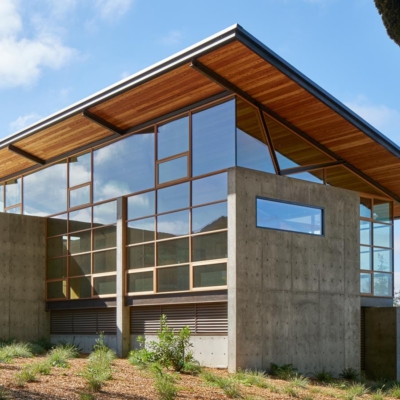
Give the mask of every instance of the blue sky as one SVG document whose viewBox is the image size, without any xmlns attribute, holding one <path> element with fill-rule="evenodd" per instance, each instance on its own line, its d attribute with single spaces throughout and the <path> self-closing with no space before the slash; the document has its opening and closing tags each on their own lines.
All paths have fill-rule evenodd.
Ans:
<svg viewBox="0 0 400 400">
<path fill-rule="evenodd" d="M 235 23 L 239 24 L 303 73 L 356 112 L 396 143 L 400 145 L 400 49 L 388 36 L 372 0 L 205 0 L 194 2 L 179 0 L 0 0 L 0 137 L 5 137 L 40 119 L 85 97 Z M 400 227 L 396 227 L 397 233 L 397 265 L 400 270 Z"/>
</svg>

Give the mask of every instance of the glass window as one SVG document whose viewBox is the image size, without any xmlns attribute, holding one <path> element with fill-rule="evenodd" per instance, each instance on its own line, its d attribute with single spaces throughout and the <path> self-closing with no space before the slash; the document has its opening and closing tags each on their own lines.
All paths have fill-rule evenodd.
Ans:
<svg viewBox="0 0 400 400">
<path fill-rule="evenodd" d="M 105 200 L 144 190 L 149 189 L 154 187 L 154 133 L 146 133 L 129 136 L 93 152 L 93 192 L 94 202 Z"/>
<path fill-rule="evenodd" d="M 9 207 L 20 203 L 21 201 L 21 178 L 17 178 L 19 179 L 14 179 L 7 181 L 5 185 L 5 189 L 6 207 Z"/>
<path fill-rule="evenodd" d="M 371 264 L 372 266 L 371 249 L 372 248 L 364 246 L 360 246 L 360 269 L 367 270 L 368 270 L 372 269 Z"/>
<path fill-rule="evenodd" d="M 158 126 L 158 135 L 157 139 L 158 145 L 158 160 L 165 158 L 188 151 L 189 147 L 189 120 L 187 116 L 167 123 L 163 125 Z"/>
<path fill-rule="evenodd" d="M 193 286 L 197 288 L 202 287 L 223 286 L 227 285 L 227 272 L 226 263 L 221 263 L 219 264 L 206 265 L 196 266 L 193 267 L 193 280 L 194 278 Z"/>
<path fill-rule="evenodd" d="M 172 181 L 187 177 L 188 175 L 187 167 L 188 165 L 188 159 L 187 156 L 177 158 L 167 161 L 158 164 L 158 183 L 161 184 Z"/>
<path fill-rule="evenodd" d="M 153 291 L 153 271 L 145 271 L 147 272 L 142 272 L 131 274 L 128 275 L 128 292 L 142 292 Z"/>
<path fill-rule="evenodd" d="M 69 275 L 72 276 L 88 275 L 91 274 L 91 255 L 89 254 L 82 254 L 84 255 L 72 256 L 70 258 L 70 266 Z"/>
<path fill-rule="evenodd" d="M 70 247 L 69 249 L 71 254 L 73 254 L 91 251 L 91 231 L 83 231 L 85 232 L 74 233 L 73 235 L 69 235 L 69 239 Z"/>
<path fill-rule="evenodd" d="M 128 200 L 128 219 L 135 219 L 147 216 L 154 215 L 155 213 L 155 191 L 145 193 L 129 197 Z"/>
<path fill-rule="evenodd" d="M 157 270 L 157 274 L 158 292 L 165 292 L 180 291 L 189 290 L 189 265 L 176 267 L 168 268 L 161 268 Z"/>
<path fill-rule="evenodd" d="M 47 298 L 50 299 L 65 299 L 67 296 L 66 281 L 58 281 L 54 282 L 48 282 L 47 285 Z"/>
<path fill-rule="evenodd" d="M 374 295 L 377 296 L 392 296 L 392 275 L 390 274 L 378 273 L 374 273 Z"/>
<path fill-rule="evenodd" d="M 256 203 L 257 211 L 257 227 L 305 233 L 316 235 L 323 235 L 323 211 L 319 208 L 276 201 L 258 198 L 257 199 Z"/>
<path fill-rule="evenodd" d="M 184 183 L 160 189 L 157 192 L 158 197 L 157 200 L 157 212 L 161 213 L 181 209 L 189 207 L 189 183 Z"/>
<path fill-rule="evenodd" d="M 201 261 L 218 259 L 223 258 L 227 258 L 227 232 L 221 232 L 212 234 L 196 236 L 192 237 L 192 261 Z"/>
<path fill-rule="evenodd" d="M 93 225 L 96 226 L 113 224 L 117 222 L 117 205 L 116 201 L 101 204 L 93 207 Z"/>
<path fill-rule="evenodd" d="M 388 247 L 392 247 L 392 227 L 391 225 L 387 225 L 375 223 L 374 222 L 373 227 L 374 246 Z"/>
<path fill-rule="evenodd" d="M 154 243 L 150 243 L 148 244 L 135 246 L 127 248 L 127 269 L 135 269 L 151 267 L 155 266 Z"/>
<path fill-rule="evenodd" d="M 61 234 L 67 233 L 67 214 L 64 214 L 53 217 L 47 219 L 47 235 L 49 236 L 53 236 Z"/>
<path fill-rule="evenodd" d="M 128 222 L 127 227 L 127 240 L 128 244 L 132 244 L 151 241 L 155 240 L 155 218 L 153 217 Z"/>
<path fill-rule="evenodd" d="M 218 105 L 194 114 L 192 118 L 192 144 L 193 152 L 192 156 L 193 170 L 193 176 L 196 176 L 228 168 L 235 165 L 235 101 L 231 100 L 222 104 Z"/>
<path fill-rule="evenodd" d="M 371 223 L 366 221 L 360 221 L 360 243 L 363 244 L 370 245 L 371 243 Z"/>
<path fill-rule="evenodd" d="M 75 299 L 91 297 L 91 278 L 89 277 L 79 277 L 81 278 L 77 278 L 69 279 L 70 293 L 70 299 Z"/>
<path fill-rule="evenodd" d="M 189 238 L 184 238 L 180 239 L 175 239 L 175 240 L 159 242 L 157 245 L 158 261 L 157 265 L 164 265 L 177 264 L 182 263 L 189 262 Z"/>
<path fill-rule="evenodd" d="M 223 202 L 206 206 L 194 208 L 192 210 L 192 233 L 198 233 L 211 231 L 215 230 L 226 229 L 227 227 L 227 203 Z"/>
<path fill-rule="evenodd" d="M 208 177 L 192 181 L 192 206 L 199 205 L 227 199 L 227 176 L 226 172 L 221 174 L 215 175 Z"/>
<path fill-rule="evenodd" d="M 93 261 L 94 265 L 93 269 L 94 273 L 103 273 L 112 272 L 116 271 L 116 250 L 111 250 L 107 251 L 97 252 L 93 254 Z"/>
<path fill-rule="evenodd" d="M 67 236 L 59 236 L 47 240 L 47 256 L 50 257 L 56 257 L 60 256 L 67 255 L 68 250 L 67 249 Z"/>
<path fill-rule="evenodd" d="M 67 163 L 64 161 L 33 173 L 24 177 L 23 187 L 24 197 L 23 213 L 27 215 L 44 216 L 54 214 L 67 210 Z"/>
<path fill-rule="evenodd" d="M 374 271 L 392 272 L 392 250 L 384 249 L 374 248 Z"/>
<path fill-rule="evenodd" d="M 70 190 L 69 195 L 69 207 L 71 208 L 90 203 L 90 185 L 88 185 L 76 189 Z"/>
<path fill-rule="evenodd" d="M 303 180 L 320 184 L 324 184 L 324 175 L 323 170 L 315 170 L 317 171 L 305 172 L 288 175 L 289 177 L 297 179 Z"/>
<path fill-rule="evenodd" d="M 22 207 L 19 206 L 9 209 L 6 210 L 5 213 L 14 214 L 21 214 L 21 208 Z"/>
<path fill-rule="evenodd" d="M 117 276 L 114 275 L 110 276 L 94 277 L 94 295 L 108 295 L 115 294 L 116 292 L 116 277 Z"/>
<path fill-rule="evenodd" d="M 4 185 L 2 184 L 0 184 L 0 212 L 3 212 L 4 208 Z"/>
<path fill-rule="evenodd" d="M 47 279 L 55 279 L 66 278 L 67 276 L 67 258 L 63 257 L 65 258 L 60 258 L 52 259 L 47 261 Z"/>
<path fill-rule="evenodd" d="M 105 227 L 94 229 L 93 232 L 94 240 L 93 238 L 94 244 L 94 250 L 98 250 L 116 247 L 116 227 L 114 226 L 107 226 L 109 227 Z"/>
<path fill-rule="evenodd" d="M 87 153 L 82 155 L 71 157 L 69 159 L 69 187 L 73 187 L 91 181 L 91 153 Z"/>
<path fill-rule="evenodd" d="M 363 293 L 367 293 L 367 294 L 371 293 L 371 274 L 363 273 L 361 273 L 360 276 L 360 292 Z"/>
<path fill-rule="evenodd" d="M 89 206 L 88 208 L 82 209 L 72 212 L 69 213 L 69 231 L 71 232 L 83 230 L 91 228 L 91 209 Z"/>
<path fill-rule="evenodd" d="M 163 215 L 157 217 L 157 239 L 163 239 L 172 238 L 178 236 L 189 235 L 189 210 L 182 211 Z"/>
<path fill-rule="evenodd" d="M 371 218 L 372 204 L 372 200 L 368 198 L 361 198 L 360 201 L 360 217 Z"/>
<path fill-rule="evenodd" d="M 386 222 L 390 222 L 392 221 L 391 210 L 391 204 L 386 201 L 375 199 L 374 202 L 373 215 L 374 219 L 379 221 Z"/>
</svg>

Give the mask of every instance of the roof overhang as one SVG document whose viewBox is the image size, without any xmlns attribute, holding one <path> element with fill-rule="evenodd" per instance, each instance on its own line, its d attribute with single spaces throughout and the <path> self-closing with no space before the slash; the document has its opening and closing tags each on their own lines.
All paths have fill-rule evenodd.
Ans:
<svg viewBox="0 0 400 400">
<path fill-rule="evenodd" d="M 208 99 L 220 97 L 228 92 L 235 92 L 252 101 L 300 134 L 322 147 L 335 159 L 346 162 L 367 180 L 371 180 L 391 198 L 400 201 L 400 148 L 361 118 L 294 68 L 238 25 L 229 28 L 115 84 L 0 141 L 0 180 L 6 179 L 22 172 L 26 172 L 40 165 L 49 164 L 69 154 L 116 138 L 139 129 L 149 122 Z M 395 207 L 395 216 L 400 218 L 400 206 Z"/>
</svg>

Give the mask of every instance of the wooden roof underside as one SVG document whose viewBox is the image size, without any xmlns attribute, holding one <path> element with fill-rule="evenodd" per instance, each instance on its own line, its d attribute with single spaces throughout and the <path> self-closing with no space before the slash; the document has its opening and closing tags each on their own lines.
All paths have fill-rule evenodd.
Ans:
<svg viewBox="0 0 400 400">
<path fill-rule="evenodd" d="M 385 147 L 374 140 L 316 97 L 240 41 L 234 40 L 224 46 L 209 50 L 205 55 L 199 57 L 198 61 L 245 92 L 254 99 L 292 124 L 333 153 L 340 159 L 350 164 L 400 198 L 400 159 Z M 223 92 L 224 88 L 201 74 L 190 66 L 188 62 L 155 77 L 126 91 L 113 96 L 87 109 L 93 114 L 122 130 L 127 130 Z M 79 112 L 32 134 L 13 141 L 14 146 L 48 162 L 62 156 L 103 140 L 115 138 L 115 134 L 84 117 Z M 14 153 L 3 147 L 0 151 L 1 166 L 0 178 L 9 177 L 38 164 Z M 400 206 L 396 208 L 396 216 L 400 216 Z"/>
</svg>

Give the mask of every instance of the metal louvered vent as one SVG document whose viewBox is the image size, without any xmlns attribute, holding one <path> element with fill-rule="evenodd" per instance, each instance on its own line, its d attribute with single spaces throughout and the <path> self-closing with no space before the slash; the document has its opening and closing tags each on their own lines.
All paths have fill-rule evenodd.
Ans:
<svg viewBox="0 0 400 400">
<path fill-rule="evenodd" d="M 365 307 L 361 307 L 361 325 L 360 323 L 361 329 L 360 339 L 361 345 L 360 353 L 361 359 L 361 370 L 365 372 L 365 350 L 366 352 L 365 343 L 365 317 L 366 311 L 365 313 L 366 308 Z"/>
<path fill-rule="evenodd" d="M 227 334 L 228 327 L 227 306 L 225 301 L 220 303 L 205 303 L 197 304 L 175 305 L 149 306 L 131 307 L 131 334 L 156 334 L 160 326 L 159 321 L 162 314 L 166 314 L 169 327 L 178 330 L 188 325 L 193 334 Z"/>
<path fill-rule="evenodd" d="M 103 308 L 101 309 L 91 309 L 69 310 L 57 310 L 51 311 L 51 324 L 50 328 L 51 334 L 84 334 L 88 335 L 103 332 L 106 334 L 116 334 L 116 308 Z"/>
</svg>

